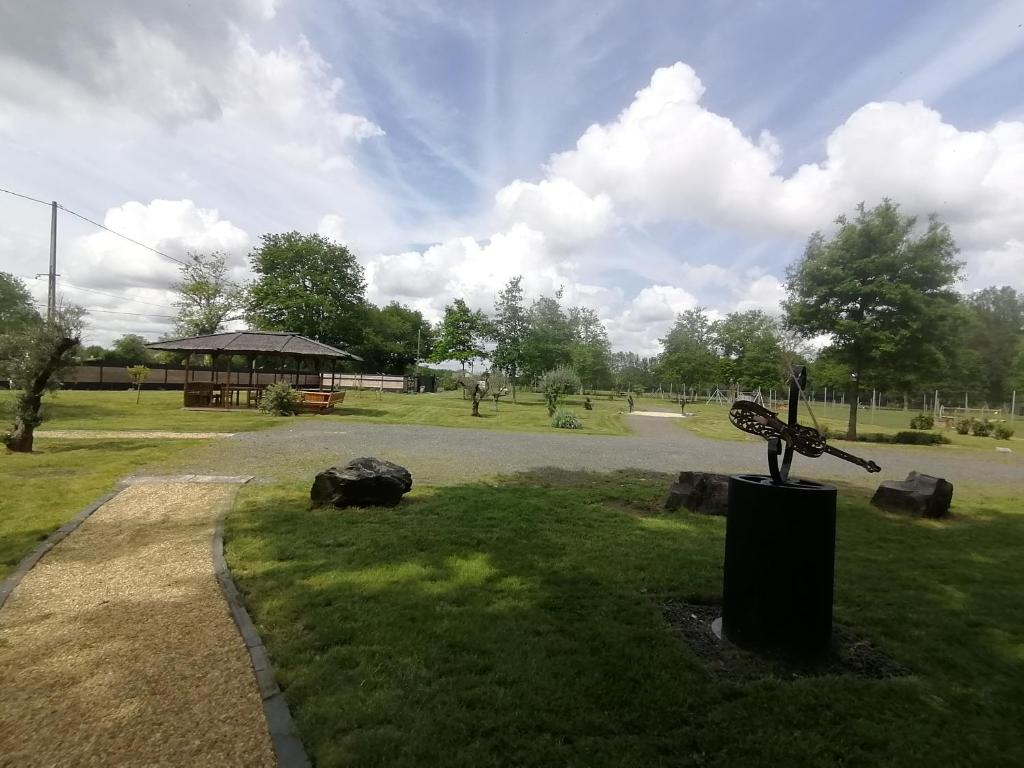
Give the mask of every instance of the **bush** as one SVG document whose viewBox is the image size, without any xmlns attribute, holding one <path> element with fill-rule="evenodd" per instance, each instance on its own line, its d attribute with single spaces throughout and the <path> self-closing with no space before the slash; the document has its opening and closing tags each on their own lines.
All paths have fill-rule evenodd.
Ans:
<svg viewBox="0 0 1024 768">
<path fill-rule="evenodd" d="M 579 377 L 572 368 L 558 367 L 544 373 L 540 381 L 540 388 L 544 393 L 547 401 L 548 413 L 551 418 L 555 416 L 557 401 L 560 395 L 572 394 L 580 391 L 582 385 Z"/>
<path fill-rule="evenodd" d="M 971 425 L 971 433 L 975 436 L 986 437 L 992 434 L 993 428 L 994 425 L 987 421 L 974 420 Z"/>
<path fill-rule="evenodd" d="M 1006 424 L 997 424 L 994 429 L 994 435 L 995 439 L 1006 440 L 1010 439 L 1014 435 L 1014 430 Z"/>
<path fill-rule="evenodd" d="M 567 429 L 581 429 L 583 425 L 581 421 L 571 409 L 559 408 L 555 412 L 550 421 L 552 427 Z"/>
<path fill-rule="evenodd" d="M 972 424 L 972 419 L 962 419 L 958 420 L 955 426 L 956 432 L 961 435 L 966 435 L 970 432 Z"/>
<path fill-rule="evenodd" d="M 265 388 L 258 408 L 263 412 L 276 416 L 289 416 L 298 413 L 301 395 L 286 382 L 280 382 L 270 385 Z"/>
<path fill-rule="evenodd" d="M 910 423 L 910 428 L 913 430 L 930 430 L 934 428 L 934 417 L 930 414 L 921 413 L 911 418 Z"/>
<path fill-rule="evenodd" d="M 947 444 L 951 441 L 941 433 L 912 431 L 902 431 L 893 435 L 881 433 L 863 433 L 858 435 L 858 442 L 896 444 L 929 445 Z"/>
</svg>

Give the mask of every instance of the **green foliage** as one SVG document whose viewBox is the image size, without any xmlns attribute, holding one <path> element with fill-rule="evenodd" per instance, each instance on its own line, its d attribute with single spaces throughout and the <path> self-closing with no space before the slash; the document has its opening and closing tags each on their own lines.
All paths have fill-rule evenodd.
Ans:
<svg viewBox="0 0 1024 768">
<path fill-rule="evenodd" d="M 34 308 L 31 295 L 22 281 L 13 275 L 0 271 L 0 335 L 19 332 L 26 326 L 41 322 L 41 317 Z"/>
<path fill-rule="evenodd" d="M 301 396 L 291 385 L 285 382 L 278 382 L 265 387 L 259 405 L 260 410 L 275 416 L 290 416 L 298 413 Z"/>
<path fill-rule="evenodd" d="M 216 251 L 209 254 L 188 252 L 186 262 L 181 268 L 181 280 L 173 286 L 178 295 L 175 304 L 177 311 L 175 331 L 182 336 L 209 335 L 222 331 L 226 322 L 240 317 L 245 305 L 245 291 L 235 282 L 230 279 L 226 254 Z"/>
<path fill-rule="evenodd" d="M 581 421 L 572 409 L 558 408 L 552 416 L 551 421 L 551 426 L 556 428 L 567 429 L 581 429 L 583 425 Z"/>
<path fill-rule="evenodd" d="M 1015 358 L 1024 341 L 1024 296 L 1008 286 L 993 286 L 970 294 L 965 300 L 966 310 L 959 338 L 956 345 L 960 354 L 957 380 L 947 383 L 974 391 L 981 389 L 983 398 L 993 405 L 1009 400 L 1011 391 L 1015 388 L 1014 373 Z"/>
<path fill-rule="evenodd" d="M 429 358 L 432 354 L 434 339 L 434 329 L 423 317 L 421 313 L 395 301 L 379 308 L 371 304 L 364 306 L 364 330 L 363 341 L 353 351 L 363 360 L 359 367 L 363 372 L 376 373 L 405 374 L 417 361 L 417 343 L 419 339 L 419 353 L 421 358 Z"/>
<path fill-rule="evenodd" d="M 831 354 L 857 376 L 851 389 L 848 437 L 856 437 L 858 386 L 872 379 L 905 389 L 920 382 L 927 371 L 940 368 L 945 360 L 944 350 L 955 328 L 956 293 L 951 289 L 960 275 L 962 264 L 956 259 L 958 251 L 947 227 L 932 217 L 923 233 L 918 233 L 916 218 L 901 215 L 897 205 L 887 200 L 869 211 L 861 204 L 855 219 L 838 218 L 839 231 L 827 242 L 821 233 L 812 234 L 802 258 L 787 270 L 788 297 L 785 303 L 789 325 L 807 337 L 828 333 L 832 339 Z"/>
<path fill-rule="evenodd" d="M 880 433 L 862 433 L 857 437 L 858 442 L 921 445 L 934 445 L 949 444 L 950 440 L 940 433 L 916 431 L 902 431 L 894 434 Z"/>
<path fill-rule="evenodd" d="M 988 421 L 976 420 L 972 420 L 971 427 L 971 434 L 975 436 L 984 437 L 991 435 L 995 425 Z"/>
<path fill-rule="evenodd" d="M 523 291 L 521 285 L 522 276 L 517 276 L 510 279 L 499 295 L 495 304 L 495 315 L 491 324 L 491 335 L 496 345 L 491 357 L 494 368 L 508 375 L 513 385 L 523 366 L 524 348 L 528 328 L 527 315 L 523 300 Z"/>
<path fill-rule="evenodd" d="M 623 392 L 638 387 L 642 390 L 655 387 L 658 359 L 655 357 L 642 357 L 632 352 L 614 352 L 611 357 L 611 364 L 613 379 L 613 386 L 616 391 Z"/>
<path fill-rule="evenodd" d="M 126 334 L 115 340 L 109 349 L 103 352 L 101 359 L 105 361 L 128 365 L 137 364 L 146 364 L 154 361 L 154 353 L 146 347 L 147 340 L 136 334 Z"/>
<path fill-rule="evenodd" d="M 575 340 L 573 329 L 566 314 L 562 310 L 559 302 L 560 292 L 554 297 L 542 297 L 535 301 L 528 312 L 528 330 L 524 340 L 523 355 L 523 372 L 532 379 L 542 376 L 544 371 L 571 364 L 571 350 Z"/>
<path fill-rule="evenodd" d="M 141 386 L 148 378 L 150 374 L 150 369 L 142 365 L 127 367 L 127 372 L 131 381 L 136 388 L 137 392 L 136 402 L 138 403 L 141 393 Z"/>
<path fill-rule="evenodd" d="M 347 348 L 362 343 L 365 287 L 362 267 L 348 248 L 318 234 L 302 235 L 295 231 L 281 234 L 266 234 L 261 237 L 261 245 L 250 254 L 250 263 L 257 280 L 250 286 L 246 316 L 254 327 L 267 330 L 296 332 L 328 344 Z"/>
<path fill-rule="evenodd" d="M 609 386 L 612 380 L 611 369 L 611 352 L 606 328 L 594 310 L 586 307 L 571 307 L 567 317 L 574 339 L 570 349 L 570 364 L 585 384 L 591 388 L 600 388 Z"/>
<path fill-rule="evenodd" d="M 544 373 L 540 381 L 540 389 L 545 395 L 549 416 L 554 416 L 559 396 L 580 392 L 582 386 L 579 376 L 571 368 L 563 367 L 557 367 Z"/>
<path fill-rule="evenodd" d="M 661 376 L 693 387 L 716 382 L 721 372 L 716 347 L 715 327 L 703 307 L 698 307 L 679 314 L 672 329 L 661 341 L 664 349 L 659 361 L 658 370 Z"/>
<path fill-rule="evenodd" d="M 994 439 L 1005 440 L 1010 439 L 1014 433 L 1014 429 L 1005 424 L 1000 423 L 995 425 L 993 432 Z"/>
<path fill-rule="evenodd" d="M 910 428 L 914 430 L 930 430 L 934 428 L 934 415 L 922 413 L 911 418 L 910 423 Z"/>
<path fill-rule="evenodd" d="M 464 372 L 467 361 L 487 356 L 483 344 L 483 339 L 488 332 L 486 319 L 481 312 L 470 310 L 465 301 L 459 298 L 445 308 L 444 316 L 436 331 L 431 359 L 435 362 L 454 360 L 460 362 Z"/>
<path fill-rule="evenodd" d="M 955 427 L 956 432 L 961 435 L 967 435 L 971 431 L 972 419 L 965 418 L 957 421 Z"/>
<path fill-rule="evenodd" d="M 784 356 L 779 328 L 776 320 L 759 309 L 745 312 L 731 313 L 722 321 L 713 325 L 714 336 L 722 356 L 721 371 L 727 381 L 740 383 L 746 389 L 764 389 L 777 388 L 788 379 L 784 371 Z"/>
</svg>

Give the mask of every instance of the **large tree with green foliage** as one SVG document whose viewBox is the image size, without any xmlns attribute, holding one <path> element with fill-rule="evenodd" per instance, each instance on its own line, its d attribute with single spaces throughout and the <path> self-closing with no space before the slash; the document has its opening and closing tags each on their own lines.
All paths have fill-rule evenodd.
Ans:
<svg viewBox="0 0 1024 768">
<path fill-rule="evenodd" d="M 660 340 L 663 346 L 663 352 L 659 358 L 658 371 L 660 377 L 693 387 L 715 383 L 720 375 L 719 358 L 716 349 L 717 342 L 715 326 L 703 307 L 697 307 L 677 315 L 674 325 L 667 335 Z"/>
<path fill-rule="evenodd" d="M 608 386 L 611 382 L 611 350 L 606 328 L 595 311 L 585 307 L 570 307 L 568 314 L 568 322 L 573 334 L 573 342 L 569 350 L 571 365 L 585 385 L 593 389 Z"/>
<path fill-rule="evenodd" d="M 481 312 L 470 310 L 465 301 L 459 298 L 445 308 L 444 316 L 436 330 L 431 360 L 435 362 L 454 360 L 459 361 L 464 373 L 467 362 L 473 359 L 487 357 L 482 341 L 489 333 L 488 322 Z"/>
<path fill-rule="evenodd" d="M 102 360 L 126 365 L 143 364 L 148 364 L 154 361 L 154 353 L 146 347 L 147 340 L 136 334 L 126 334 L 114 340 L 110 348 L 104 351 L 102 355 Z"/>
<path fill-rule="evenodd" d="M 12 452 L 32 452 L 34 440 L 34 430 L 42 421 L 41 407 L 44 394 L 59 387 L 65 375 L 77 362 L 77 352 L 80 342 L 83 311 L 77 307 L 59 307 L 51 320 L 47 321 L 37 318 L 0 335 L 0 377 L 9 378 L 17 392 L 13 404 L 13 426 L 9 431 L 0 435 L 0 441 Z"/>
<path fill-rule="evenodd" d="M 569 320 L 560 305 L 561 291 L 553 297 L 541 297 L 532 304 L 527 315 L 528 329 L 523 342 L 523 372 L 532 379 L 541 377 L 546 371 L 571 364 L 571 349 L 575 336 Z"/>
<path fill-rule="evenodd" d="M 957 295 L 952 289 L 963 265 L 956 259 L 958 251 L 948 228 L 932 216 L 924 228 L 919 228 L 915 217 L 902 215 L 896 204 L 888 200 L 868 211 L 862 203 L 854 219 L 838 218 L 838 231 L 828 240 L 819 232 L 811 236 L 803 255 L 787 272 L 788 297 L 785 303 L 789 324 L 807 336 L 830 335 L 832 356 L 847 365 L 851 375 L 849 392 L 850 410 L 847 438 L 856 439 L 859 386 L 872 377 L 887 375 L 890 383 L 907 387 L 920 380 L 922 373 L 944 365 L 943 346 L 948 343 Z"/>
<path fill-rule="evenodd" d="M 965 388 L 977 392 L 977 397 L 984 397 L 993 408 L 1009 401 L 1013 389 L 1012 372 L 1017 351 L 1024 337 L 1024 296 L 1008 286 L 992 286 L 967 295 L 961 344 L 965 379 L 962 383 Z"/>
<path fill-rule="evenodd" d="M 177 311 L 175 331 L 182 336 L 209 335 L 222 331 L 226 322 L 241 317 L 245 303 L 245 292 L 238 284 L 230 279 L 225 254 L 216 251 L 208 254 L 189 252 L 186 263 L 181 267 L 181 280 L 173 286 L 178 294 L 175 304 Z"/>
<path fill-rule="evenodd" d="M 246 316 L 254 327 L 267 330 L 296 332 L 329 344 L 349 348 L 362 342 L 365 285 L 362 268 L 348 248 L 318 234 L 303 235 L 297 232 L 261 236 L 261 244 L 250 253 L 250 263 L 256 278 L 249 290 Z"/>
<path fill-rule="evenodd" d="M 614 352 L 611 356 L 611 364 L 614 387 L 620 391 L 633 391 L 638 388 L 643 389 L 649 389 L 653 387 L 656 381 L 656 373 L 659 361 L 657 357 L 645 357 L 633 352 Z"/>
<path fill-rule="evenodd" d="M 759 310 L 731 313 L 715 325 L 717 341 L 722 357 L 721 371 L 729 382 L 735 382 L 747 389 L 767 389 L 777 387 L 786 379 L 784 374 L 785 362 L 781 337 L 776 319 Z"/>
<path fill-rule="evenodd" d="M 365 372 L 402 374 L 417 363 L 417 355 L 426 359 L 432 354 L 434 333 L 431 324 L 425 321 L 421 313 L 395 301 L 380 308 L 368 303 L 365 309 L 365 326 L 363 340 L 354 350 L 363 360 L 361 367 Z"/>
<path fill-rule="evenodd" d="M 523 291 L 521 286 L 522 276 L 514 276 L 499 293 L 495 306 L 495 314 L 491 324 L 491 335 L 496 344 L 492 354 L 493 367 L 507 375 L 512 391 L 513 400 L 515 400 L 515 379 L 520 373 L 523 366 L 525 341 L 528 330 L 527 312 L 524 304 Z"/>
</svg>

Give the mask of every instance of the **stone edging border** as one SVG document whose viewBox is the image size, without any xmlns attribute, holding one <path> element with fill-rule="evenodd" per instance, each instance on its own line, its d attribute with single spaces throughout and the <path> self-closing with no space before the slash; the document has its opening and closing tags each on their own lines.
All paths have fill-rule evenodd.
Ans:
<svg viewBox="0 0 1024 768">
<path fill-rule="evenodd" d="M 121 482 L 110 492 L 101 497 L 82 510 L 71 519 L 52 533 L 23 558 L 16 567 L 0 584 L 0 609 L 4 606 L 11 593 L 15 590 L 22 580 L 35 565 L 53 548 L 77 528 L 92 514 L 106 503 L 112 499 L 126 487 L 125 483 Z"/>
<path fill-rule="evenodd" d="M 286 700 L 275 679 L 274 672 L 265 647 L 245 607 L 238 589 L 232 577 L 224 556 L 224 525 L 226 516 L 233 505 L 233 497 L 221 511 L 216 524 L 212 548 L 214 571 L 223 595 L 250 657 L 253 671 L 259 688 L 263 709 L 279 768 L 311 768 L 311 763 L 299 737 Z"/>
</svg>

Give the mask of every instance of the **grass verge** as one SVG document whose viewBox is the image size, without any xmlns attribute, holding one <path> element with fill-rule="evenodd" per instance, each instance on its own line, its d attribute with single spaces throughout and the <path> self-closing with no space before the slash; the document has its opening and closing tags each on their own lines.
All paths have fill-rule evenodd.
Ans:
<svg viewBox="0 0 1024 768">
<path fill-rule="evenodd" d="M 0 578 L 5 577 L 34 546 L 91 502 L 111 490 L 120 479 L 196 445 L 196 441 L 166 441 L 147 440 L 106 442 L 77 440 L 67 441 L 37 439 L 35 454 L 16 454 L 0 451 Z"/>
<path fill-rule="evenodd" d="M 1024 747 L 1016 735 L 1024 710 L 1019 693 L 1024 682 L 1024 568 L 1017 554 L 1024 542 L 1020 507 L 1002 496 L 957 498 L 952 520 L 932 522 L 891 517 L 871 508 L 857 491 L 841 493 L 835 618 L 857 629 L 915 676 L 884 681 L 827 677 L 739 684 L 715 682 L 658 613 L 660 600 L 720 593 L 724 520 L 685 513 L 665 516 L 658 511 L 670 477 L 631 472 L 602 475 L 549 471 L 495 481 L 416 490 L 398 509 L 308 510 L 305 485 L 246 488 L 228 522 L 228 560 L 270 651 L 306 744 L 318 766 L 456 766 L 815 765 L 1022 764 Z"/>
</svg>

